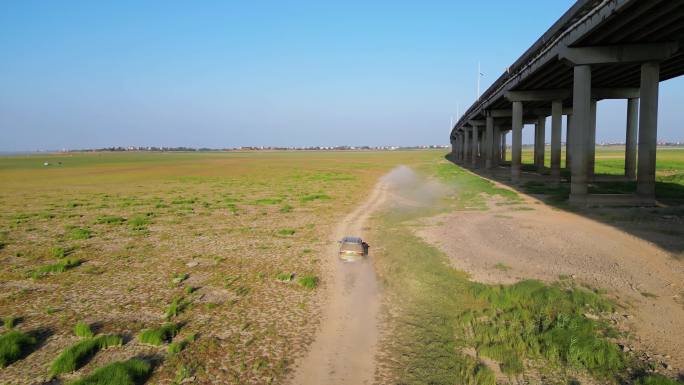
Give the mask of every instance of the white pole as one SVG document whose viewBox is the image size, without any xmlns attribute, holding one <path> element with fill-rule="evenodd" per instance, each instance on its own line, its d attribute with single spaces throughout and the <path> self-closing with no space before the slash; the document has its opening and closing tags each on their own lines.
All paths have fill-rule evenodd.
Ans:
<svg viewBox="0 0 684 385">
<path fill-rule="evenodd" d="M 480 61 L 478 61 L 478 65 L 477 80 L 477 97 L 478 101 L 480 97 L 480 85 L 481 69 L 481 65 Z"/>
</svg>

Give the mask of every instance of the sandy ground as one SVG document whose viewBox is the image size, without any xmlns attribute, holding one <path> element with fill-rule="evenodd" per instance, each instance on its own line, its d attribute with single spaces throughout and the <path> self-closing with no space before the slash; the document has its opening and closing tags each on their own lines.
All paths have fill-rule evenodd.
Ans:
<svg viewBox="0 0 684 385">
<path fill-rule="evenodd" d="M 589 287 L 605 289 L 609 295 L 625 307 L 613 315 L 613 322 L 632 331 L 633 338 L 624 349 L 637 351 L 659 364 L 666 373 L 675 374 L 684 371 L 684 308 L 681 297 L 684 289 L 684 261 L 675 259 L 666 251 L 648 242 L 612 227 L 575 214 L 555 209 L 531 198 L 527 198 L 527 211 L 509 207 L 492 205 L 489 211 L 459 211 L 431 218 L 417 231 L 420 236 L 446 253 L 455 267 L 468 272 L 474 280 L 489 283 L 510 283 L 528 278 L 552 281 L 567 277 Z"/>
<path fill-rule="evenodd" d="M 323 309 L 321 327 L 308 353 L 298 362 L 291 383 L 297 385 L 330 384 L 369 384 L 373 382 L 378 336 L 378 314 L 380 306 L 380 294 L 372 262 L 372 247 L 368 257 L 364 260 L 353 262 L 344 262 L 337 258 L 338 250 L 337 240 L 345 236 L 363 236 L 365 222 L 374 211 L 384 204 L 387 196 L 387 185 L 381 180 L 375 187 L 365 202 L 348 215 L 336 228 L 332 235 L 324 264 L 324 274 L 326 304 Z"/>
</svg>

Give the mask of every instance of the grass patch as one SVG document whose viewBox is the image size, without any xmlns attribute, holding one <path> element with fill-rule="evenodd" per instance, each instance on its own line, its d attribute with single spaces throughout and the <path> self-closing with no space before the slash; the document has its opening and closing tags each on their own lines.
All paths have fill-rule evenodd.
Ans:
<svg viewBox="0 0 684 385">
<path fill-rule="evenodd" d="M 659 375 L 651 375 L 638 379 L 633 385 L 684 385 L 684 382 L 675 380 Z"/>
<path fill-rule="evenodd" d="M 189 274 L 187 273 L 174 273 L 173 277 L 172 278 L 172 283 L 175 285 L 177 285 L 181 283 L 189 278 Z"/>
<path fill-rule="evenodd" d="M 494 265 L 494 268 L 501 271 L 508 271 L 512 268 L 511 267 L 505 264 L 501 263 L 496 263 L 498 264 Z"/>
<path fill-rule="evenodd" d="M 281 282 L 291 282 L 294 278 L 294 274 L 292 273 L 287 273 L 281 272 L 276 275 L 276 280 L 280 281 Z"/>
<path fill-rule="evenodd" d="M 180 353 L 188 344 L 195 341 L 197 337 L 196 334 L 191 334 L 191 335 L 184 339 L 180 341 L 170 343 L 167 349 L 168 353 L 173 355 L 174 354 Z"/>
<path fill-rule="evenodd" d="M 309 194 L 304 196 L 300 198 L 300 202 L 304 203 L 321 200 L 330 200 L 332 199 L 329 195 L 321 193 L 316 193 L 314 194 Z"/>
<path fill-rule="evenodd" d="M 298 280 L 299 285 L 305 288 L 309 289 L 313 289 L 317 287 L 319 283 L 319 278 L 316 276 L 311 275 L 307 275 L 302 277 Z"/>
<path fill-rule="evenodd" d="M 91 238 L 92 234 L 90 230 L 86 228 L 74 227 L 70 226 L 67 230 L 66 238 L 70 240 L 83 240 Z"/>
<path fill-rule="evenodd" d="M 284 200 L 277 198 L 261 198 L 263 199 L 258 199 L 253 202 L 257 205 L 272 205 L 279 204 Z"/>
<path fill-rule="evenodd" d="M 165 309 L 165 316 L 167 320 L 169 320 L 179 315 L 188 307 L 189 303 L 182 298 L 176 296 L 172 301 Z"/>
<path fill-rule="evenodd" d="M 142 343 L 157 346 L 159 346 L 166 342 L 170 342 L 172 339 L 178 332 L 180 328 L 179 326 L 173 323 L 167 323 L 158 328 L 150 329 L 146 329 L 140 332 L 138 336 L 138 340 Z"/>
<path fill-rule="evenodd" d="M 297 230 L 289 228 L 285 228 L 283 229 L 278 230 L 277 234 L 283 236 L 291 236 L 295 234 Z"/>
<path fill-rule="evenodd" d="M 127 220 L 124 218 L 119 216 L 107 215 L 102 215 L 104 216 L 99 216 L 96 221 L 97 224 L 119 225 L 125 222 Z"/>
<path fill-rule="evenodd" d="M 649 298 L 657 298 L 659 297 L 655 294 L 649 292 L 643 291 L 639 293 L 644 297 Z"/>
<path fill-rule="evenodd" d="M 42 266 L 35 270 L 31 274 L 31 278 L 38 279 L 50 274 L 61 273 L 78 266 L 83 262 L 79 258 L 69 257 L 59 259 L 57 263 Z"/>
<path fill-rule="evenodd" d="M 5 330 L 7 331 L 11 330 L 16 326 L 17 320 L 16 318 L 11 316 L 8 316 L 3 318 L 3 325 Z"/>
<path fill-rule="evenodd" d="M 125 361 L 115 362 L 96 370 L 91 374 L 83 378 L 68 383 L 67 385 L 134 385 L 144 383 L 151 373 L 152 367 L 149 362 L 136 358 Z"/>
<path fill-rule="evenodd" d="M 453 197 L 455 205 L 457 209 L 473 209 L 482 210 L 487 208 L 487 196 L 495 196 L 501 199 L 503 204 L 517 204 L 523 201 L 515 191 L 498 187 L 493 183 L 447 161 L 443 161 L 432 166 L 430 170 L 439 180 L 448 185 L 454 187 L 456 193 Z"/>
<path fill-rule="evenodd" d="M 290 204 L 286 204 L 282 206 L 281 207 L 279 210 L 280 213 L 288 213 L 293 211 L 293 206 L 289 205 Z"/>
<path fill-rule="evenodd" d="M 88 324 L 82 321 L 80 321 L 75 325 L 74 329 L 74 333 L 77 337 L 86 338 L 90 338 L 94 336 L 93 332 Z"/>
<path fill-rule="evenodd" d="M 119 346 L 123 345 L 123 340 L 120 336 L 114 335 L 104 335 L 93 338 L 87 338 L 72 345 L 63 351 L 52 363 L 50 369 L 50 375 L 55 376 L 60 374 L 73 372 L 86 364 L 98 351 L 106 349 L 110 347 Z"/>
<path fill-rule="evenodd" d="M 22 332 L 14 330 L 10 330 L 0 336 L 0 368 L 5 367 L 14 362 L 25 357 L 36 344 L 37 342 L 36 338 L 32 336 Z"/>
<path fill-rule="evenodd" d="M 134 232 L 143 232 L 147 231 L 147 225 L 151 224 L 151 221 L 148 216 L 142 215 L 137 215 L 128 220 L 129 228 Z"/>
</svg>

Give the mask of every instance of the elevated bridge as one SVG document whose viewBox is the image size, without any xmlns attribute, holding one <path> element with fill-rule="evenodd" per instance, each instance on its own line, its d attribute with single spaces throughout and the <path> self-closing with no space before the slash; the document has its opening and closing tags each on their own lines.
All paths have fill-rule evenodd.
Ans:
<svg viewBox="0 0 684 385">
<path fill-rule="evenodd" d="M 594 178 L 594 168 L 596 133 L 596 102 L 605 99 L 625 99 L 627 106 L 626 124 L 625 179 L 636 179 L 637 189 L 632 199 L 640 204 L 654 204 L 659 82 L 684 74 L 684 0 L 579 0 L 513 64 L 494 82 L 454 125 L 451 132 L 452 158 L 461 164 L 488 169 L 502 165 L 505 158 L 507 132 L 512 131 L 510 178 L 513 184 L 521 181 L 522 127 L 526 124 L 535 124 L 535 167 L 541 172 L 544 168 L 546 118 L 551 115 L 551 179 L 561 181 L 562 115 L 567 115 L 568 125 L 566 137 L 566 163 L 570 172 L 570 202 L 576 204 L 590 203 L 594 197 L 588 193 L 588 185 Z"/>
</svg>

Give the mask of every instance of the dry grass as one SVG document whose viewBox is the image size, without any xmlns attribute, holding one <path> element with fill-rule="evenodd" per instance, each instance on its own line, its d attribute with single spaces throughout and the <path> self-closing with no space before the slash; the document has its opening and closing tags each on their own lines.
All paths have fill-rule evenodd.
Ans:
<svg viewBox="0 0 684 385">
<path fill-rule="evenodd" d="M 150 377 L 150 383 L 168 383 L 177 378 L 179 367 L 198 384 L 278 382 L 311 339 L 317 322 L 319 295 L 320 259 L 330 257 L 322 254 L 335 221 L 360 202 L 379 176 L 398 164 L 435 161 L 445 154 L 434 151 L 408 152 L 302 152 L 130 154 L 75 154 L 0 158 L 0 298 L 3 315 L 23 318 L 17 328 L 28 331 L 44 328 L 52 333 L 36 352 L 0 370 L 0 378 L 21 384 L 47 374 L 45 369 L 66 348 L 74 343 L 73 324 L 83 320 L 98 326 L 97 333 L 133 336 L 164 323 L 167 317 L 183 326 L 172 347 L 155 347 L 134 339 L 119 348 L 101 351 L 79 371 L 86 375 L 110 363 L 146 355 L 162 357 Z M 67 257 L 81 264 L 32 279 L 30 274 Z M 284 284 L 274 277 L 283 272 L 293 273 L 297 284 Z M 193 343 L 182 343 L 195 332 L 199 337 Z M 63 165 L 43 168 L 44 160 Z"/>
</svg>

